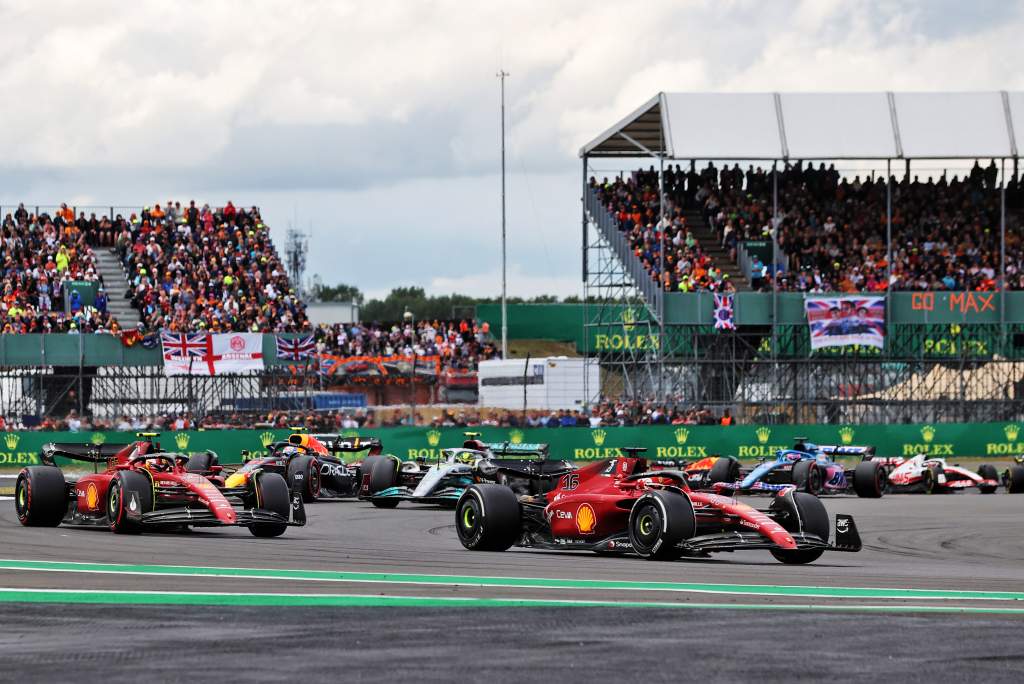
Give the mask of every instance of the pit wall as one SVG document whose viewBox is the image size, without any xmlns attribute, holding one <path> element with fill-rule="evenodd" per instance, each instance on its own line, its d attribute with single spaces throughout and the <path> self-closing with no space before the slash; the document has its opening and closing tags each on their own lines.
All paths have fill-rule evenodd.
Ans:
<svg viewBox="0 0 1024 684">
<path fill-rule="evenodd" d="M 474 427 L 487 442 L 548 443 L 552 457 L 585 462 L 616 456 L 620 446 L 646 446 L 648 458 L 676 458 L 693 459 L 708 455 L 734 455 L 746 460 L 772 456 L 779 449 L 791 447 L 798 436 L 820 444 L 873 445 L 882 456 L 908 456 L 920 453 L 948 457 L 989 457 L 1002 460 L 1024 453 L 1024 421 L 1013 423 L 869 425 L 677 426 L 529 429 Z M 222 463 L 240 463 L 242 449 L 261 450 L 265 444 L 287 438 L 289 430 L 238 430 L 234 431 L 189 431 L 164 433 L 158 439 L 164 451 L 195 453 L 210 449 L 217 453 Z M 453 428 L 400 427 L 344 432 L 349 436 L 380 437 L 386 451 L 405 459 L 436 456 L 440 449 L 462 445 L 465 429 Z M 46 442 L 123 443 L 135 439 L 134 433 L 104 432 L 8 432 L 0 434 L 0 468 L 38 463 L 39 450 Z"/>
</svg>

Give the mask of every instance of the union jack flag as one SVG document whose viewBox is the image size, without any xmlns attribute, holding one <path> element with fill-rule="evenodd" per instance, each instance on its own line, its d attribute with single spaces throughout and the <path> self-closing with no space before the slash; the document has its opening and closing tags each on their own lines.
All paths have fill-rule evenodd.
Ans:
<svg viewBox="0 0 1024 684">
<path fill-rule="evenodd" d="M 316 345 L 312 335 L 302 338 L 288 339 L 280 335 L 276 336 L 277 352 L 277 358 L 281 359 L 296 360 L 300 360 L 308 358 L 314 353 Z"/>
<path fill-rule="evenodd" d="M 714 294 L 714 326 L 716 330 L 734 330 L 735 328 L 733 309 L 733 295 L 728 295 Z"/>
<path fill-rule="evenodd" d="M 191 334 L 181 333 L 161 332 L 161 341 L 164 359 L 196 357 L 204 357 L 207 353 L 207 333 L 199 333 Z"/>
</svg>

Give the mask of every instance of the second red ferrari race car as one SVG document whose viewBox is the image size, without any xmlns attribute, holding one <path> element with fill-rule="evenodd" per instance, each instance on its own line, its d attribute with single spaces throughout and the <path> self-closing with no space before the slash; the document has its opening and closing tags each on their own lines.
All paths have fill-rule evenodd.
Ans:
<svg viewBox="0 0 1024 684">
<path fill-rule="evenodd" d="M 627 456 L 605 460 L 560 475 L 556 488 L 545 494 L 529 496 L 516 495 L 511 489 L 493 484 L 470 485 L 456 505 L 456 530 L 461 543 L 469 550 L 505 551 L 513 546 L 542 549 L 571 549 L 610 553 L 632 553 L 648 559 L 673 560 L 686 556 L 701 557 L 713 552 L 764 549 L 785 564 L 802 564 L 814 561 L 827 550 L 857 552 L 862 546 L 852 515 L 835 515 L 835 543 L 830 545 L 831 525 L 826 509 L 816 496 L 788 489 L 775 496 L 767 510 L 758 510 L 733 498 L 691 490 L 685 473 L 669 470 L 649 471 L 647 460 L 639 456 L 645 449 L 623 448 Z"/>
<path fill-rule="evenodd" d="M 186 455 L 161 452 L 153 434 L 140 434 L 141 440 L 130 444 L 102 446 L 49 443 L 40 452 L 43 465 L 24 468 L 18 475 L 15 488 L 15 509 L 21 525 L 53 527 L 60 525 L 96 527 L 106 527 L 117 533 L 137 533 L 142 531 L 188 527 L 244 526 L 256 537 L 277 537 L 290 526 L 302 526 L 307 522 L 300 494 L 291 494 L 283 477 L 277 473 L 260 471 L 251 476 L 246 487 L 228 491 L 201 474 L 189 471 Z M 55 462 L 56 456 L 94 464 L 94 472 L 70 480 Z"/>
</svg>

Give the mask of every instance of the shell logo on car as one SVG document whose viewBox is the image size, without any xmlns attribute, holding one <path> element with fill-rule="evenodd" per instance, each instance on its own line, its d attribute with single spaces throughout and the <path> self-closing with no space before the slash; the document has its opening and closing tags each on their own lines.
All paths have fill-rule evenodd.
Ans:
<svg viewBox="0 0 1024 684">
<path fill-rule="evenodd" d="M 594 532 L 597 521 L 596 513 L 591 505 L 587 503 L 583 503 L 578 508 L 576 514 L 576 524 L 578 531 L 582 534 L 590 534 Z"/>
<path fill-rule="evenodd" d="M 97 487 L 95 483 L 89 481 L 86 491 L 86 502 L 88 510 L 95 510 L 98 508 L 99 500 L 99 496 Z"/>
</svg>

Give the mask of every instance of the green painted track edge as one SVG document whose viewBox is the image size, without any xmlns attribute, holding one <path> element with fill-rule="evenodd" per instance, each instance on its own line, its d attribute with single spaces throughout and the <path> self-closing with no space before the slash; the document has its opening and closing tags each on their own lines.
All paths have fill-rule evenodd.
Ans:
<svg viewBox="0 0 1024 684">
<path fill-rule="evenodd" d="M 623 580 L 499 577 L 452 575 L 350 572 L 315 570 L 242 568 L 190 566 L 118 564 L 0 559 L 0 570 L 216 577 L 240 579 L 263 579 L 335 582 L 548 589 L 587 590 L 657 591 L 767 596 L 915 600 L 979 600 L 1024 601 L 1024 592 L 809 586 L 658 582 Z"/>
</svg>

